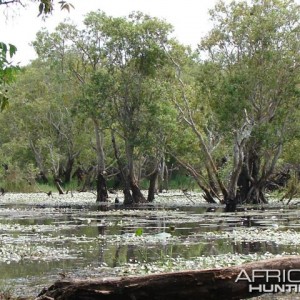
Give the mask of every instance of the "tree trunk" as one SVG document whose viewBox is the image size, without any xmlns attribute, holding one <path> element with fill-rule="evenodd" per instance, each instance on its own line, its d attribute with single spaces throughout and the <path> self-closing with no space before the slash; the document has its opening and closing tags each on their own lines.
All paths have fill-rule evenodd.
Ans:
<svg viewBox="0 0 300 300">
<path fill-rule="evenodd" d="M 90 166 L 88 170 L 85 173 L 84 178 L 84 182 L 82 188 L 78 191 L 82 192 L 86 192 L 89 189 L 91 188 L 91 182 L 94 171 L 94 167 L 92 166 Z"/>
<path fill-rule="evenodd" d="M 166 165 L 165 160 L 165 155 L 163 154 L 161 159 L 160 162 L 159 168 L 158 181 L 158 185 L 159 193 L 163 193 L 162 192 L 165 187 L 164 185 L 165 181 L 165 169 Z"/>
<path fill-rule="evenodd" d="M 211 190 L 213 194 L 217 195 L 218 193 L 218 188 L 214 179 L 210 166 L 207 164 L 206 163 L 206 168 L 207 172 L 208 182 L 209 190 Z"/>
<path fill-rule="evenodd" d="M 232 197 L 227 197 L 225 200 L 225 204 L 226 204 L 225 208 L 225 212 L 235 212 L 236 210 L 237 205 L 239 201 L 238 197 L 230 198 Z"/>
<path fill-rule="evenodd" d="M 160 162 L 159 168 L 158 183 L 158 188 L 160 194 L 161 192 L 162 194 L 163 190 L 168 190 L 169 188 L 169 173 L 168 166 L 166 162 L 165 153 L 162 153 L 162 156 Z"/>
<path fill-rule="evenodd" d="M 124 198 L 124 203 L 125 207 L 127 205 L 132 205 L 134 203 L 132 195 L 129 187 L 126 186 L 123 190 Z"/>
<path fill-rule="evenodd" d="M 300 256 L 290 256 L 292 257 L 279 258 L 249 263 L 239 266 L 216 269 L 185 271 L 173 273 L 166 273 L 136 277 L 110 278 L 105 278 L 89 280 L 64 280 L 58 281 L 47 290 L 43 292 L 37 300 L 47 299 L 64 300 L 91 300 L 95 299 L 124 300 L 173 300 L 212 299 L 233 300 L 251 298 L 264 293 L 264 289 L 259 290 L 258 288 L 250 290 L 250 284 L 256 287 L 261 284 L 266 284 L 266 288 L 271 289 L 273 284 L 282 286 L 290 284 L 299 289 L 300 275 Z M 249 284 L 248 277 L 251 282 Z"/>
<path fill-rule="evenodd" d="M 149 202 L 153 202 L 155 198 L 155 196 L 157 180 L 159 173 L 159 169 L 156 169 L 150 176 L 150 180 L 149 184 L 148 193 L 147 201 Z"/>
<path fill-rule="evenodd" d="M 233 166 L 230 178 L 228 190 L 228 194 L 223 194 L 225 200 L 226 206 L 225 211 L 230 212 L 234 212 L 238 203 L 240 202 L 240 199 L 238 189 L 238 183 L 239 179 L 244 167 L 246 166 L 248 169 L 247 161 L 245 166 L 245 150 L 246 144 L 249 140 L 253 127 L 253 126 L 246 116 L 246 121 L 240 129 L 235 132 L 233 152 Z M 248 170 L 247 170 L 249 175 L 249 168 Z"/>
<path fill-rule="evenodd" d="M 108 201 L 108 197 L 106 180 L 104 176 L 105 169 L 105 165 L 104 144 L 104 137 L 103 133 L 100 128 L 98 120 L 94 119 L 93 118 L 96 141 L 97 163 L 97 177 L 96 181 L 97 189 L 97 197 L 96 202 L 106 202 Z M 104 206 L 101 207 L 104 208 Z"/>
<path fill-rule="evenodd" d="M 203 198 L 209 203 L 216 203 L 214 196 L 217 197 L 213 190 L 211 190 L 209 186 L 202 182 L 201 177 L 204 177 L 196 171 L 190 164 L 184 162 L 180 159 L 177 157 L 173 155 L 174 157 L 182 167 L 186 169 L 189 173 L 195 180 L 198 185 L 204 193 L 204 194 Z"/>
<path fill-rule="evenodd" d="M 134 148 L 127 139 L 126 141 L 125 139 L 125 143 L 127 162 L 127 167 L 128 165 L 127 172 L 128 176 L 125 177 L 125 180 L 129 180 L 128 181 L 132 195 L 133 204 L 145 203 L 147 201 L 139 188 L 135 173 L 134 160 Z"/>
<path fill-rule="evenodd" d="M 262 203 L 267 204 L 268 202 L 264 194 L 264 185 L 266 184 L 260 184 L 260 182 L 256 183 L 258 184 L 251 185 L 253 186 L 251 187 L 246 198 L 246 202 L 249 203 L 256 204 L 260 204 Z"/>
<path fill-rule="evenodd" d="M 239 175 L 238 181 L 237 202 L 240 204 L 245 203 L 252 204 L 267 203 L 264 193 L 265 186 L 267 183 L 267 177 L 263 175 L 260 178 L 261 160 L 258 154 L 258 150 L 259 146 L 257 145 L 250 145 L 250 148 L 245 155 L 243 166 Z"/>
<path fill-rule="evenodd" d="M 69 156 L 67 162 L 64 173 L 64 183 L 69 183 L 71 180 L 71 176 L 73 168 L 74 163 L 75 161 L 75 157 L 73 156 Z"/>
<path fill-rule="evenodd" d="M 103 175 L 100 171 L 98 171 L 96 185 L 97 183 L 97 202 L 107 202 L 108 200 L 108 195 L 106 181 Z"/>
<path fill-rule="evenodd" d="M 77 186 L 79 187 L 80 185 L 83 181 L 84 176 L 86 172 L 80 167 L 77 167 L 77 168 L 73 174 L 72 176 L 73 180 L 76 176 L 77 180 Z"/>
<path fill-rule="evenodd" d="M 247 165 L 248 181 L 248 190 L 245 198 L 241 199 L 247 203 L 256 204 L 262 203 L 265 198 L 260 196 L 263 194 L 262 189 L 263 188 L 259 183 L 260 158 L 257 152 L 258 152 L 257 149 L 253 149 L 253 145 L 248 153 Z M 246 193 L 246 188 L 245 191 Z"/>
<path fill-rule="evenodd" d="M 248 167 L 244 164 L 242 168 L 241 172 L 239 176 L 237 184 L 238 184 L 238 188 L 237 195 L 239 199 L 238 201 L 239 203 L 243 203 L 246 199 L 248 194 L 251 187 L 251 182 L 249 179 L 247 168 Z"/>
<path fill-rule="evenodd" d="M 228 198 L 226 202 L 226 212 L 234 212 L 238 204 L 246 203 L 251 204 L 268 203 L 264 195 L 264 187 L 266 182 L 261 178 L 259 179 L 260 162 L 260 158 L 257 153 L 258 150 L 250 149 L 245 156 L 241 170 L 238 176 L 237 184 L 238 188 L 235 195 L 231 193 L 230 196 L 233 198 Z"/>
<path fill-rule="evenodd" d="M 43 183 L 48 183 L 49 181 L 47 175 L 47 171 L 44 166 L 44 161 L 42 156 L 40 152 L 35 146 L 32 140 L 29 140 L 30 147 L 34 155 L 36 163 L 38 167 L 40 172 L 39 173 L 41 180 L 42 178 Z"/>
<path fill-rule="evenodd" d="M 56 178 L 55 177 L 54 182 L 56 187 L 59 193 L 60 194 L 64 194 L 63 188 L 61 187 L 61 183 L 62 183 L 60 179 Z"/>
<path fill-rule="evenodd" d="M 128 178 L 125 173 L 124 171 L 125 167 L 122 162 L 120 158 L 120 155 L 118 147 L 115 139 L 115 135 L 113 129 L 111 132 L 112 146 L 113 144 L 114 153 L 117 163 L 121 180 L 122 180 L 124 197 L 124 205 L 129 205 L 133 204 L 133 199 L 130 190 L 130 186 Z"/>
<path fill-rule="evenodd" d="M 141 191 L 135 179 L 133 178 L 129 178 L 130 186 L 130 187 L 132 194 L 133 204 L 138 204 L 147 202 L 147 201 Z"/>
<path fill-rule="evenodd" d="M 114 150 L 115 157 L 117 162 L 120 173 L 122 179 L 124 196 L 124 205 L 129 205 L 141 203 L 146 202 L 146 200 L 139 188 L 134 176 L 133 163 L 133 151 L 132 147 L 126 146 L 127 158 L 129 158 L 128 162 L 129 166 L 126 168 L 120 158 L 119 150 L 117 146 L 115 138 L 114 131 L 111 132 L 112 139 L 112 143 Z"/>
</svg>

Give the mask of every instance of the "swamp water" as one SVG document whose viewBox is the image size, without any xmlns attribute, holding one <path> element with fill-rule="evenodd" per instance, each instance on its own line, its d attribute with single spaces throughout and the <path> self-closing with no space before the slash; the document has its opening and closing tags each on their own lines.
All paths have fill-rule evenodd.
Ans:
<svg viewBox="0 0 300 300">
<path fill-rule="evenodd" d="M 300 253 L 300 211 L 296 202 L 288 207 L 275 201 L 263 207 L 247 207 L 235 213 L 223 213 L 223 207 L 206 204 L 199 193 L 192 193 L 187 197 L 180 192 L 173 192 L 158 195 L 154 204 L 136 209 L 123 209 L 112 204 L 107 211 L 99 211 L 93 193 L 74 193 L 74 198 L 69 195 L 55 195 L 51 198 L 44 194 L 6 194 L 0 198 L 0 291 L 12 291 L 18 295 L 27 296 L 35 296 L 43 289 L 62 277 L 78 277 L 82 278 L 146 274 L 187 269 L 198 269 L 236 265 L 255 260 Z M 109 199 L 113 202 L 116 195 Z"/>
</svg>

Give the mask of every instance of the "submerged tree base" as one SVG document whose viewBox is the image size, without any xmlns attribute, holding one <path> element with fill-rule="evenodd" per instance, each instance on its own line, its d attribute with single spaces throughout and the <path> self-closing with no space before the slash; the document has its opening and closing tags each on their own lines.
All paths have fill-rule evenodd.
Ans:
<svg viewBox="0 0 300 300">
<path fill-rule="evenodd" d="M 157 299 L 171 300 L 182 299 L 232 299 L 251 298 L 269 291 L 272 286 L 281 285 L 296 285 L 295 282 L 300 282 L 300 256 L 292 256 L 283 258 L 266 260 L 244 264 L 239 266 L 216 269 L 189 271 L 185 271 L 173 273 L 166 273 L 137 277 L 111 278 L 105 278 L 89 280 L 61 280 L 56 282 L 47 290 L 42 292 L 36 300 L 52 299 L 63 300 L 78 299 L 76 300 L 107 299 L 123 300 L 136 299 L 150 300 Z M 262 289 L 253 289 L 249 288 L 249 284 L 262 285 Z M 270 272 L 276 272 L 276 276 L 270 276 Z M 274 292 L 279 292 L 279 290 L 271 291 Z M 259 271 L 259 276 L 255 273 Z"/>
</svg>

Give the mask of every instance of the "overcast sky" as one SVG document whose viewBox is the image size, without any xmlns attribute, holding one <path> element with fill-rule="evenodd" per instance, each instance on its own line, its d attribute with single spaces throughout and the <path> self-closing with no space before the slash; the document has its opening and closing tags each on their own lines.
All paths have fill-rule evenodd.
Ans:
<svg viewBox="0 0 300 300">
<path fill-rule="evenodd" d="M 101 9 L 109 15 L 116 16 L 125 16 L 134 11 L 141 11 L 156 17 L 163 18 L 174 26 L 175 30 L 174 34 L 181 43 L 195 47 L 201 38 L 209 29 L 209 22 L 208 9 L 213 8 L 217 0 L 83 0 L 68 0 L 76 7 L 69 13 L 66 11 L 60 11 L 58 4 L 53 14 L 45 21 L 37 17 L 38 11 L 38 2 L 30 3 L 26 8 L 14 6 L 14 11 L 10 5 L 9 9 L 4 6 L 0 6 L 0 41 L 16 45 L 18 49 L 18 53 L 14 60 L 23 65 L 36 57 L 34 51 L 28 44 L 34 40 L 36 32 L 41 28 L 45 27 L 52 31 L 58 23 L 62 22 L 65 18 L 69 18 L 76 23 L 80 24 L 85 14 L 93 10 Z"/>
</svg>

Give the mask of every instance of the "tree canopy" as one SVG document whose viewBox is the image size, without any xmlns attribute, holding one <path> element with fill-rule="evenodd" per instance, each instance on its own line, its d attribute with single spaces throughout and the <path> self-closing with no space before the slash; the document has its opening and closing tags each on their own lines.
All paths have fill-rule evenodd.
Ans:
<svg viewBox="0 0 300 300">
<path fill-rule="evenodd" d="M 76 173 L 81 190 L 96 188 L 99 202 L 107 201 L 107 184 L 123 189 L 126 204 L 153 201 L 155 188 L 164 189 L 171 172 L 193 178 L 208 202 L 225 204 L 228 211 L 235 210 L 237 205 L 245 203 L 264 203 L 268 201 L 266 194 L 272 187 L 287 184 L 277 180 L 276 173 L 283 169 L 287 178 L 292 177 L 286 170 L 292 166 L 296 173 L 298 163 L 292 157 L 299 145 L 297 138 L 299 131 L 299 6 L 289 0 L 255 0 L 226 3 L 221 0 L 210 13 L 214 28 L 200 41 L 197 51 L 193 51 L 172 38 L 173 26 L 160 19 L 136 12 L 124 17 L 112 17 L 101 11 L 93 11 L 87 15 L 81 28 L 65 22 L 61 24 L 51 33 L 44 29 L 38 32 L 32 44 L 39 58 L 26 67 L 18 76 L 9 93 L 12 100 L 11 109 L 1 116 L 0 122 L 15 121 L 1 132 L 3 142 L 0 149 L 14 149 L 7 158 L 14 167 L 25 172 L 42 174 L 44 181 L 61 178 L 67 184 Z M 6 56 L 12 55 L 16 49 L 3 45 L 2 50 L 2 70 L 10 67 Z M 139 189 L 148 185 L 148 198 Z M 20 153 L 26 157 L 26 164 L 19 162 Z"/>
</svg>

